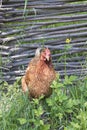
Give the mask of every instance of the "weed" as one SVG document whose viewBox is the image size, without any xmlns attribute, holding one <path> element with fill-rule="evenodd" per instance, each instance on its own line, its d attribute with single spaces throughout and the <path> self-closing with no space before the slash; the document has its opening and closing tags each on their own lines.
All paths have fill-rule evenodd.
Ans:
<svg viewBox="0 0 87 130">
<path fill-rule="evenodd" d="M 56 129 L 63 130 L 82 130 L 82 129 L 86 130 L 87 128 L 87 116 L 86 118 L 87 110 L 87 82 L 86 78 L 84 81 L 77 81 L 77 78 L 79 77 L 73 76 L 69 76 L 71 77 L 66 76 L 65 77 L 64 81 L 57 79 L 57 81 L 54 81 L 52 85 L 51 86 L 53 90 L 53 92 L 51 96 L 49 98 L 45 99 L 42 97 L 41 97 L 38 99 L 34 99 L 30 100 L 27 93 L 25 94 L 22 93 L 19 82 L 17 81 L 12 85 L 8 85 L 6 82 L 1 85 L 2 91 L 0 91 L 0 130 L 8 130 L 6 129 L 13 130 L 58 130 Z M 7 91 L 3 90 L 7 88 Z"/>
</svg>

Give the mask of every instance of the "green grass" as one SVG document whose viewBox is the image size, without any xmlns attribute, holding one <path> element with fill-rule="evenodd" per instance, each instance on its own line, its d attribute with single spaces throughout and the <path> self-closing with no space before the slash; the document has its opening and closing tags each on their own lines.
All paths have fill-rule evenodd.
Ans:
<svg viewBox="0 0 87 130">
<path fill-rule="evenodd" d="M 84 79 L 84 81 L 79 81 L 81 80 L 75 81 L 78 78 L 75 76 L 69 76 L 71 77 L 66 76 L 63 82 L 58 78 L 57 81 L 54 81 L 51 87 L 52 87 L 53 91 L 52 95 L 48 98 L 44 99 L 43 97 L 40 97 L 40 99 L 34 99 L 30 100 L 27 93 L 25 94 L 23 94 L 21 90 L 21 86 L 18 79 L 13 85 L 8 85 L 6 82 L 1 85 L 0 88 L 1 92 L 0 90 L 0 130 L 59 130 L 86 130 L 87 128 L 87 82 L 87 78 Z M 6 90 L 7 88 L 7 92 Z"/>
</svg>

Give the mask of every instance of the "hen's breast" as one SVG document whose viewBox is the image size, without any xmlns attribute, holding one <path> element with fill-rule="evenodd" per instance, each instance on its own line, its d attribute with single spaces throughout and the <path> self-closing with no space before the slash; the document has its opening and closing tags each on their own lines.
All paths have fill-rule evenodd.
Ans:
<svg viewBox="0 0 87 130">
<path fill-rule="evenodd" d="M 52 66 L 47 66 L 49 65 L 42 63 L 44 62 L 41 62 L 38 60 L 37 64 L 30 64 L 29 69 L 26 74 L 27 80 L 26 78 L 28 86 L 30 93 L 31 96 L 34 97 L 38 97 L 43 94 L 46 96 L 47 96 L 51 94 L 51 90 L 50 86 L 53 80 L 55 79 L 56 75 L 54 70 Z"/>
</svg>

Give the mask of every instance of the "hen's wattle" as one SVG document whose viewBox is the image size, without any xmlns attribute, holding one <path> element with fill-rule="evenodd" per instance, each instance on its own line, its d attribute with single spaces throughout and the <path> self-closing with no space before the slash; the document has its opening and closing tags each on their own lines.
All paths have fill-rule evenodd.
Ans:
<svg viewBox="0 0 87 130">
<path fill-rule="evenodd" d="M 51 96 L 49 95 L 53 92 L 52 91 L 51 87 L 50 87 L 54 79 L 56 79 L 56 73 L 53 67 L 51 57 L 51 53 L 49 49 L 48 48 L 44 48 L 42 51 L 39 47 L 36 51 L 35 57 L 32 59 L 27 68 L 25 74 L 22 78 L 22 89 L 24 92 L 29 91 L 29 93 L 30 97 L 37 98 L 41 96 L 42 95 L 47 96 L 45 97 L 49 96 Z"/>
</svg>

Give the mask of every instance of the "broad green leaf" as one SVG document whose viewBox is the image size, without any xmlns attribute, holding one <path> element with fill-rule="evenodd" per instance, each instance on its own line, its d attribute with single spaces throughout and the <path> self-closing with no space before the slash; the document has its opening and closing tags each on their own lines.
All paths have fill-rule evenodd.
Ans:
<svg viewBox="0 0 87 130">
<path fill-rule="evenodd" d="M 17 120 L 19 121 L 22 126 L 24 124 L 27 123 L 27 120 L 24 118 L 18 118 Z"/>
<path fill-rule="evenodd" d="M 78 129 L 79 130 L 80 129 L 80 125 L 77 123 L 71 122 L 71 124 L 73 127 Z"/>
<path fill-rule="evenodd" d="M 72 76 L 69 77 L 69 81 L 73 82 L 74 81 L 77 79 L 77 76 L 70 75 Z"/>
<path fill-rule="evenodd" d="M 34 110 L 36 116 L 39 116 L 43 114 L 43 110 L 42 106 L 39 106 L 39 108 Z"/>
<path fill-rule="evenodd" d="M 50 126 L 51 125 L 48 124 L 40 126 L 40 130 L 50 130 Z"/>
</svg>

